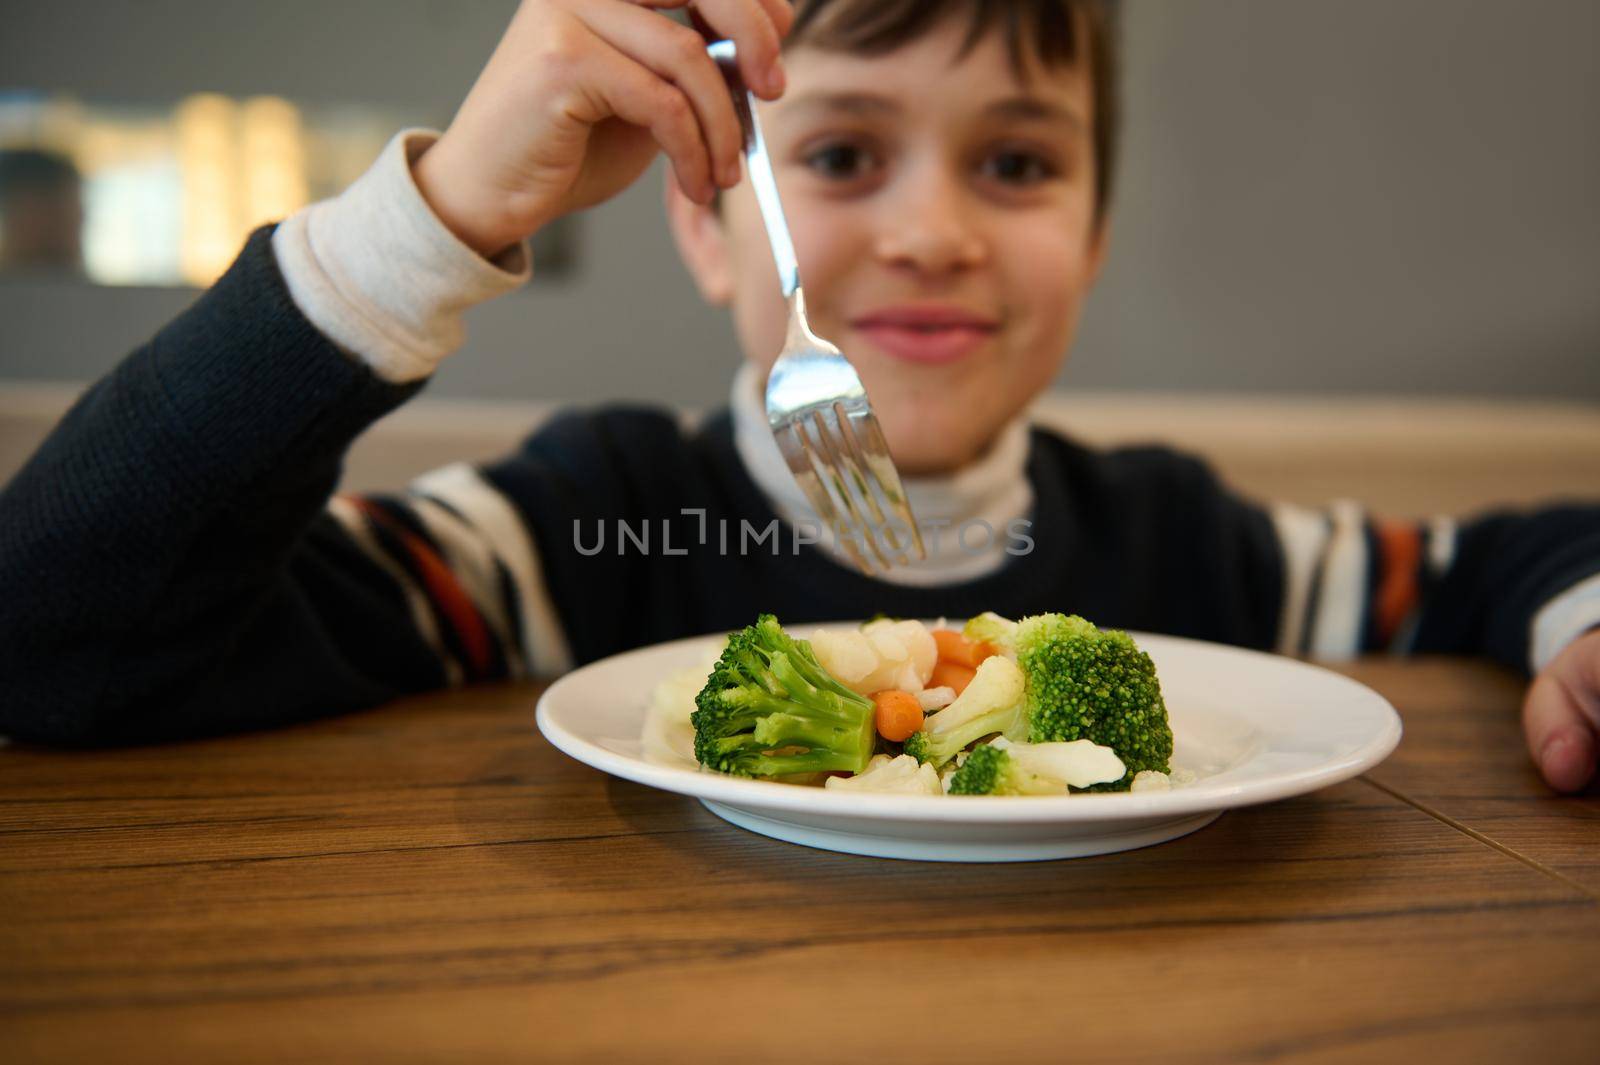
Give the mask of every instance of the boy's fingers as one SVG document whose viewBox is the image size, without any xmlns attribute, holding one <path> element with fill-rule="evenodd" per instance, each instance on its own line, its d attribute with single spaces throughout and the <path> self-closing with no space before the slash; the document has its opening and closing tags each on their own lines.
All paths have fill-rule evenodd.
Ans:
<svg viewBox="0 0 1600 1065">
<path fill-rule="evenodd" d="M 607 110 L 625 122 L 648 129 L 656 142 L 671 160 L 679 184 L 691 198 L 707 204 L 715 193 L 706 146 L 694 108 L 685 94 L 621 52 L 612 51 L 602 60 L 612 67 L 596 82 Z"/>
<path fill-rule="evenodd" d="M 791 0 L 754 0 L 767 11 L 781 35 L 786 35 L 794 20 L 794 13 Z M 696 0 L 628 0 L 638 6 L 664 10 L 673 9 L 681 9 L 696 2 Z"/>
<path fill-rule="evenodd" d="M 768 10 L 780 35 L 786 38 L 793 26 L 795 19 L 795 14 L 791 0 L 763 0 L 763 4 Z"/>
<path fill-rule="evenodd" d="M 1523 707 L 1523 727 L 1529 750 L 1548 784 L 1559 792 L 1575 792 L 1586 786 L 1595 773 L 1600 722 L 1600 633 L 1591 633 L 1573 642 L 1533 680 Z"/>
<path fill-rule="evenodd" d="M 795 18 L 793 8 L 789 0 L 757 0 L 772 22 L 780 38 L 787 37 Z"/>
<path fill-rule="evenodd" d="M 1524 730 L 1530 752 L 1547 783 L 1557 792 L 1572 793 L 1583 789 L 1594 774 L 1596 757 L 1595 737 L 1582 714 L 1559 683 L 1549 675 L 1540 675 L 1533 683 L 1526 698 L 1523 715 Z"/>
<path fill-rule="evenodd" d="M 732 39 L 735 43 L 741 74 L 748 87 L 761 97 L 772 100 L 781 94 L 785 84 L 781 63 L 781 34 L 765 7 L 750 0 L 696 0 L 690 12 L 697 24 L 709 28 L 715 36 Z"/>
<path fill-rule="evenodd" d="M 786 37 L 796 19 L 791 0 L 746 0 L 746 2 L 758 4 L 770 18 L 780 38 Z M 697 0 L 627 0 L 632 3 L 642 7 L 664 10 L 689 8 L 690 20 L 699 31 L 711 33 L 710 40 L 720 39 L 717 34 L 694 9 Z"/>
<path fill-rule="evenodd" d="M 592 30 L 619 52 L 675 85 L 693 106 L 717 183 L 728 187 L 738 182 L 742 135 L 729 90 L 698 33 L 623 3 L 601 0 L 586 7 L 584 18 Z"/>
</svg>

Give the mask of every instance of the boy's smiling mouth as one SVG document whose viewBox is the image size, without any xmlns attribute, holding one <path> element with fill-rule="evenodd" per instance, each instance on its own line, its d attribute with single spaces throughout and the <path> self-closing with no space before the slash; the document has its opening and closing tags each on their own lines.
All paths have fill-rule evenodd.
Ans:
<svg viewBox="0 0 1600 1065">
<path fill-rule="evenodd" d="M 892 357 L 917 363 L 945 363 L 960 359 L 981 345 L 998 331 L 999 323 L 993 318 L 958 306 L 946 304 L 909 304 L 883 308 L 858 316 L 850 321 L 851 328 L 862 334 L 881 350 Z"/>
</svg>

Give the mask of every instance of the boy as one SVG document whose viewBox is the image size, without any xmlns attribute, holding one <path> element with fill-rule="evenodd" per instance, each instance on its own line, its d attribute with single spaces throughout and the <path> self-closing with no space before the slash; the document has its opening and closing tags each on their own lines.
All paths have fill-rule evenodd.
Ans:
<svg viewBox="0 0 1600 1065">
<path fill-rule="evenodd" d="M 222 281 L 82 399 L 0 499 L 5 732 L 54 744 L 140 741 L 275 724 L 377 703 L 407 691 L 528 672 L 551 673 L 637 644 L 742 625 L 764 610 L 792 623 L 876 613 L 919 616 L 1076 611 L 1100 623 L 1325 655 L 1388 647 L 1489 655 L 1537 673 L 1524 713 L 1531 750 L 1552 787 L 1576 791 L 1593 773 L 1600 676 L 1600 512 L 1577 508 L 1414 526 L 1370 523 L 1356 509 L 1265 511 L 1227 494 L 1200 463 L 1155 448 L 1097 454 L 1027 426 L 1022 411 L 1056 373 L 1104 254 L 1115 112 L 1106 16 L 1097 2 L 864 0 L 701 0 L 696 9 L 711 31 L 735 39 L 745 80 L 769 103 L 763 114 L 817 332 L 839 343 L 857 365 L 925 526 L 1023 530 L 872 580 L 839 563 L 840 544 L 797 535 L 751 542 L 745 529 L 798 531 L 814 520 L 767 433 L 758 398 L 765 371 L 781 345 L 784 310 L 751 194 L 739 181 L 739 135 L 727 92 L 698 35 L 651 11 L 683 0 L 526 0 L 446 133 L 402 135 L 350 191 L 256 235 Z M 659 147 L 673 163 L 667 214 L 684 259 L 707 301 L 729 307 L 748 363 L 736 378 L 731 411 L 690 432 L 661 412 L 610 410 L 558 418 L 509 459 L 478 471 L 459 465 L 422 478 L 405 498 L 329 499 L 344 447 L 370 422 L 409 397 L 460 339 L 460 311 L 526 279 L 525 238 L 553 218 L 603 201 L 638 178 Z"/>
</svg>

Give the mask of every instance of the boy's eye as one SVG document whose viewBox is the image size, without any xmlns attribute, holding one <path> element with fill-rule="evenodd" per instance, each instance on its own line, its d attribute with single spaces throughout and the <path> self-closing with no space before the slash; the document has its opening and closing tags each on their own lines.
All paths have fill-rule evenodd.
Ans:
<svg viewBox="0 0 1600 1065">
<path fill-rule="evenodd" d="M 838 180 L 847 180 L 862 176 L 873 166 L 874 160 L 870 152 L 861 145 L 846 143 L 834 143 L 820 147 L 806 154 L 804 161 L 808 167 L 823 177 Z"/>
<path fill-rule="evenodd" d="M 985 158 L 980 167 L 981 175 L 1008 185 L 1024 185 L 1036 183 L 1056 176 L 1057 168 L 1052 161 L 1036 152 L 1021 150 L 1007 150 L 994 153 Z"/>
</svg>

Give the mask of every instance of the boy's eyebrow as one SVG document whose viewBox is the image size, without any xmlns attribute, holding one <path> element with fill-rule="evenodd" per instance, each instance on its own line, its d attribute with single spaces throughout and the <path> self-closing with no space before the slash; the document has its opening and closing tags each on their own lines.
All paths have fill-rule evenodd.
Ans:
<svg viewBox="0 0 1600 1065">
<path fill-rule="evenodd" d="M 892 97 L 862 91 L 837 91 L 833 92 L 813 92 L 783 99 L 780 106 L 793 111 L 832 111 L 866 116 L 899 114 L 904 108 Z M 984 107 L 983 114 L 988 118 L 1055 122 L 1086 128 L 1088 124 L 1076 110 L 1036 96 L 1020 94 L 992 102 Z"/>
<path fill-rule="evenodd" d="M 840 111 L 859 114 L 873 114 L 896 113 L 902 109 L 896 100 L 886 96 L 863 92 L 838 91 L 834 92 L 812 92 L 793 97 L 786 97 L 782 102 L 786 109 L 799 110 L 817 110 Z"/>
<path fill-rule="evenodd" d="M 1088 126 L 1082 116 L 1075 110 L 1036 96 L 1018 95 L 993 102 L 985 107 L 984 112 L 988 117 L 1055 122 L 1069 124 L 1082 128 Z"/>
</svg>

